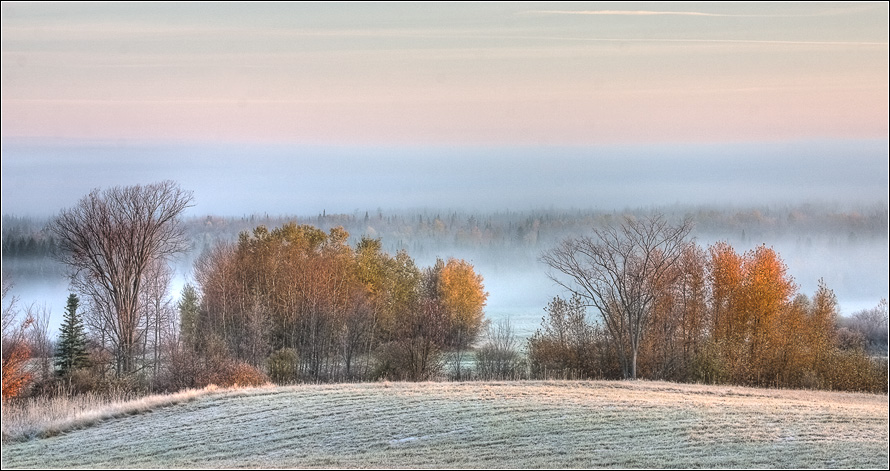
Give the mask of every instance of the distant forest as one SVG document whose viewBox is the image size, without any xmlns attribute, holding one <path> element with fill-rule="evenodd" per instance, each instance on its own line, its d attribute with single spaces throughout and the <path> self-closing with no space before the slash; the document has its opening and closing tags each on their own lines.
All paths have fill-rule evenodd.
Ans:
<svg viewBox="0 0 890 471">
<path fill-rule="evenodd" d="M 185 217 L 184 223 L 193 247 L 183 262 L 189 265 L 201 253 L 221 241 L 235 241 L 241 232 L 250 231 L 261 225 L 271 228 L 290 222 L 312 225 L 324 231 L 340 226 L 350 233 L 350 243 L 354 244 L 364 237 L 380 239 L 386 252 L 408 251 L 419 260 L 430 260 L 452 253 L 472 253 L 476 262 L 494 266 L 534 262 L 542 250 L 548 249 L 567 236 L 584 233 L 593 227 L 602 227 L 626 214 L 649 215 L 655 208 L 640 208 L 621 211 L 587 210 L 549 210 L 506 212 L 474 212 L 433 210 L 357 211 L 350 214 L 320 214 L 313 216 L 269 215 Z M 881 202 L 841 208 L 835 205 L 808 204 L 791 206 L 751 207 L 746 208 L 669 206 L 656 208 L 671 221 L 691 217 L 695 225 L 692 235 L 699 238 L 728 238 L 737 243 L 753 245 L 773 240 L 792 238 L 801 248 L 818 243 L 832 247 L 888 241 L 888 205 Z M 49 218 L 4 215 L 2 219 L 2 258 L 18 276 L 39 275 L 62 269 L 53 263 L 33 264 L 37 259 L 47 259 L 56 251 L 56 243 L 44 229 Z M 18 262 L 29 261 L 27 266 Z"/>
</svg>

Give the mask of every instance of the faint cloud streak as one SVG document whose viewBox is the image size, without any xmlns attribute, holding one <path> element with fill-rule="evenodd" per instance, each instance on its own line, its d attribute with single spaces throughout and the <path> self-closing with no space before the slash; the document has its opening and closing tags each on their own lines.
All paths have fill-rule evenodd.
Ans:
<svg viewBox="0 0 890 471">
<path fill-rule="evenodd" d="M 830 16 L 854 14 L 865 12 L 872 10 L 874 5 L 865 4 L 843 8 L 830 8 L 809 13 L 797 13 L 793 14 L 783 13 L 754 14 L 738 13 L 719 13 L 692 11 L 665 11 L 643 10 L 525 10 L 518 14 L 542 15 L 582 15 L 605 16 L 682 16 L 705 17 L 748 18 L 796 18 Z"/>
<path fill-rule="evenodd" d="M 756 16 L 754 15 L 723 14 L 688 11 L 659 11 L 637 10 L 528 10 L 520 13 L 524 14 L 564 15 L 605 15 L 628 16 L 639 16 L 662 15 L 685 16 L 725 17 L 752 16 Z"/>
</svg>

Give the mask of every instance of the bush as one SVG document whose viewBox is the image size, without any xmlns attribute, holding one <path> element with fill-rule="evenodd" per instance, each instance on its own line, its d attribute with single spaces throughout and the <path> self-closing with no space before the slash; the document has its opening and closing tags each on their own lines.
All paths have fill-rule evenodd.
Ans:
<svg viewBox="0 0 890 471">
<path fill-rule="evenodd" d="M 435 345 L 421 338 L 415 338 L 386 343 L 380 346 L 375 352 L 375 364 L 372 373 L 372 379 L 377 380 L 384 379 L 402 381 L 424 381 L 432 379 L 441 374 L 443 366 L 441 353 Z"/>
<path fill-rule="evenodd" d="M 176 391 L 188 388 L 202 388 L 210 384 L 217 384 L 218 379 L 225 376 L 233 361 L 224 341 L 216 335 L 209 335 L 207 338 L 202 338 L 200 344 L 195 346 L 176 345 L 171 348 L 168 361 L 159 383 L 159 390 Z"/>
<path fill-rule="evenodd" d="M 204 362 L 199 362 L 171 361 L 170 367 L 162 383 L 161 389 L 169 392 L 187 389 L 199 389 L 213 384 L 221 387 L 242 386 L 259 386 L 269 382 L 268 376 L 257 368 L 244 362 L 231 362 L 221 365 L 215 365 L 213 369 L 203 369 Z"/>
<path fill-rule="evenodd" d="M 298 355 L 296 350 L 291 348 L 283 348 L 270 355 L 266 362 L 268 374 L 272 382 L 279 384 L 287 384 L 292 383 L 298 380 L 299 370 L 298 372 L 299 360 Z"/>
<path fill-rule="evenodd" d="M 545 379 L 615 379 L 623 377 L 614 344 L 609 339 L 602 327 L 587 320 L 586 308 L 580 296 L 575 295 L 568 301 L 555 297 L 544 310 L 549 314 L 542 319 L 542 327 L 528 341 L 528 358 L 532 376 Z"/>
<path fill-rule="evenodd" d="M 524 363 L 520 357 L 519 353 L 513 350 L 503 349 L 493 345 L 487 344 L 478 349 L 475 356 L 476 360 L 476 372 L 478 379 L 485 380 L 497 380 L 520 379 L 526 376 L 525 373 Z"/>
<path fill-rule="evenodd" d="M 525 365 L 516 349 L 516 338 L 509 319 L 504 319 L 493 325 L 488 324 L 486 334 L 486 343 L 476 350 L 475 358 L 476 362 L 476 371 L 478 379 L 486 380 L 515 379 L 526 376 Z"/>
<path fill-rule="evenodd" d="M 824 379 L 820 377 L 818 373 L 812 370 L 805 370 L 802 375 L 800 382 L 800 386 L 805 389 L 825 389 Z"/>
<path fill-rule="evenodd" d="M 82 394 L 95 391 L 102 389 L 102 380 L 101 376 L 97 376 L 91 369 L 75 369 L 67 377 L 69 388 L 73 394 Z"/>
<path fill-rule="evenodd" d="M 59 395 L 80 395 L 89 394 L 118 396 L 124 394 L 133 394 L 140 395 L 147 394 L 151 388 L 151 383 L 144 374 L 136 373 L 121 377 L 117 377 L 111 367 L 112 363 L 112 356 L 109 351 L 93 343 L 88 350 L 87 366 L 72 369 L 63 376 L 53 376 L 42 383 L 40 389 L 33 391 L 33 395 L 53 397 Z"/>
<path fill-rule="evenodd" d="M 861 351 L 847 351 L 835 349 L 825 361 L 820 363 L 820 373 L 825 387 L 832 390 L 854 391 L 876 393 L 888 393 L 888 364 L 886 359 L 870 358 Z"/>
<path fill-rule="evenodd" d="M 729 368 L 723 360 L 721 355 L 719 346 L 714 342 L 707 342 L 704 346 L 693 358 L 689 373 L 691 381 L 707 384 L 720 384 L 729 382 L 730 378 Z"/>
<path fill-rule="evenodd" d="M 217 373 L 214 377 L 211 377 L 210 383 L 221 387 L 242 386 L 259 386 L 269 382 L 268 377 L 261 371 L 255 367 L 244 362 L 239 362 L 228 365 L 223 371 Z"/>
</svg>

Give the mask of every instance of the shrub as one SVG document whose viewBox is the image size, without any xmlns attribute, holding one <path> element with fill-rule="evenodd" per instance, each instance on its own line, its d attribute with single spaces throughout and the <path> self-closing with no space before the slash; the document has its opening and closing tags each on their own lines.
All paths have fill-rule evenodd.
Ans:
<svg viewBox="0 0 890 471">
<path fill-rule="evenodd" d="M 231 374 L 234 363 L 223 340 L 217 336 L 211 335 L 202 340 L 198 348 L 191 348 L 180 345 L 171 349 L 169 361 L 160 382 L 160 390 L 175 391 L 187 388 L 202 388 L 210 384 L 221 385 L 219 381 L 225 381 Z"/>
<path fill-rule="evenodd" d="M 730 376 L 728 365 L 724 362 L 720 353 L 720 347 L 715 342 L 711 341 L 706 343 L 702 349 L 694 356 L 690 368 L 690 379 L 695 382 L 707 384 L 719 384 L 729 382 Z"/>
<path fill-rule="evenodd" d="M 291 348 L 283 348 L 270 355 L 266 362 L 268 374 L 272 382 L 279 384 L 286 384 L 294 382 L 298 379 L 298 374 L 299 358 L 296 350 Z"/>
<path fill-rule="evenodd" d="M 415 338 L 386 343 L 380 346 L 375 352 L 375 364 L 372 373 L 372 378 L 376 380 L 383 379 L 394 380 L 423 381 L 432 379 L 441 374 L 443 366 L 441 353 L 435 345 L 421 338 Z"/>
<path fill-rule="evenodd" d="M 242 386 L 259 386 L 269 382 L 268 377 L 261 371 L 255 367 L 244 362 L 236 362 L 229 365 L 221 372 L 220 372 L 209 382 L 221 387 Z"/>
<path fill-rule="evenodd" d="M 525 372 L 525 365 L 516 349 L 516 339 L 511 323 L 507 319 L 487 326 L 486 337 L 486 343 L 476 350 L 475 357 L 477 378 L 484 380 L 507 379 L 522 378 Z"/>
<path fill-rule="evenodd" d="M 478 349 L 475 356 L 476 360 L 476 369 L 477 377 L 482 380 L 500 380 L 520 378 L 523 376 L 524 370 L 520 356 L 515 350 L 502 349 L 490 344 L 486 344 Z"/>
<path fill-rule="evenodd" d="M 836 390 L 878 393 L 888 393 L 888 365 L 886 359 L 870 358 L 861 351 L 848 351 L 835 349 L 826 360 L 820 363 L 820 375 L 823 379 L 823 384 L 829 389 Z"/>
<path fill-rule="evenodd" d="M 603 328 L 596 323 L 588 322 L 585 305 L 579 296 L 575 295 L 567 301 L 557 297 L 552 300 L 545 309 L 548 315 L 542 318 L 542 327 L 528 341 L 528 358 L 532 376 L 539 378 L 563 378 L 570 379 L 619 378 L 623 377 L 614 343 L 610 341 Z"/>
<path fill-rule="evenodd" d="M 32 379 L 32 374 L 25 368 L 30 355 L 30 349 L 23 343 L 18 343 L 11 347 L 4 346 L 2 373 L 2 397 L 4 401 L 15 397 L 23 392 L 29 386 Z"/>
</svg>

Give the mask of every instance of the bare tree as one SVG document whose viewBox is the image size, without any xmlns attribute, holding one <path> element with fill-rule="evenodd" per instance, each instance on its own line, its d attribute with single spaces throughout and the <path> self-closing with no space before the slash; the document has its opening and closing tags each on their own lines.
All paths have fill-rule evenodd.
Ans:
<svg viewBox="0 0 890 471">
<path fill-rule="evenodd" d="M 54 350 L 52 340 L 49 331 L 49 323 L 51 315 L 51 310 L 44 305 L 40 306 L 35 303 L 26 308 L 26 317 L 33 319 L 33 323 L 28 336 L 28 343 L 31 347 L 31 353 L 32 359 L 36 360 L 39 372 L 40 380 L 42 382 L 52 377 L 53 373 L 53 364 Z"/>
<path fill-rule="evenodd" d="M 492 380 L 515 379 L 520 365 L 520 357 L 517 348 L 517 341 L 514 329 L 508 317 L 494 324 L 488 323 L 486 331 L 486 342 L 476 352 L 476 367 L 478 378 L 485 380 Z"/>
<path fill-rule="evenodd" d="M 566 277 L 550 273 L 551 279 L 571 292 L 580 296 L 591 306 L 599 309 L 607 330 L 618 352 L 624 376 L 635 380 L 637 357 L 642 336 L 655 304 L 659 288 L 671 283 L 668 278 L 676 276 L 678 271 L 672 269 L 682 254 L 692 225 L 691 220 L 687 219 L 675 226 L 669 224 L 661 214 L 644 217 L 626 216 L 620 224 L 593 229 L 593 235 L 567 239 L 542 255 L 541 260 Z"/>
<path fill-rule="evenodd" d="M 163 260 L 157 259 L 150 264 L 143 283 L 140 306 L 143 311 L 141 318 L 144 326 L 143 341 L 143 364 L 151 366 L 153 382 L 158 376 L 160 366 L 162 346 L 169 343 L 175 329 L 175 315 L 173 305 L 169 295 L 169 288 L 173 275 L 172 268 Z M 151 360 L 145 358 L 151 351 Z"/>
<path fill-rule="evenodd" d="M 584 299 L 575 293 L 569 300 L 563 299 L 558 296 L 551 300 L 544 311 L 548 314 L 542 318 L 542 325 L 528 341 L 528 356 L 532 375 L 546 379 L 554 375 L 565 377 L 596 378 L 610 377 L 608 371 L 615 371 L 608 366 L 611 358 L 603 344 L 608 342 L 602 328 L 596 323 L 589 323 Z"/>
<path fill-rule="evenodd" d="M 888 349 L 888 303 L 886 299 L 881 299 L 880 303 L 876 307 L 859 311 L 853 314 L 848 323 L 852 325 L 853 329 L 861 334 L 863 338 L 868 351 L 879 356 L 886 356 Z"/>
<path fill-rule="evenodd" d="M 112 188 L 102 191 L 96 189 L 82 199 L 72 208 L 64 210 L 48 226 L 59 242 L 60 256 L 70 269 L 70 277 L 73 290 L 89 296 L 104 318 L 100 325 L 104 326 L 116 351 L 117 374 L 129 374 L 136 370 L 136 358 L 141 336 L 145 333 L 140 331 L 140 298 L 150 266 L 153 262 L 165 262 L 175 254 L 185 250 L 187 241 L 179 219 L 182 211 L 192 203 L 192 193 L 182 190 L 173 180 L 159 183 Z"/>
</svg>

